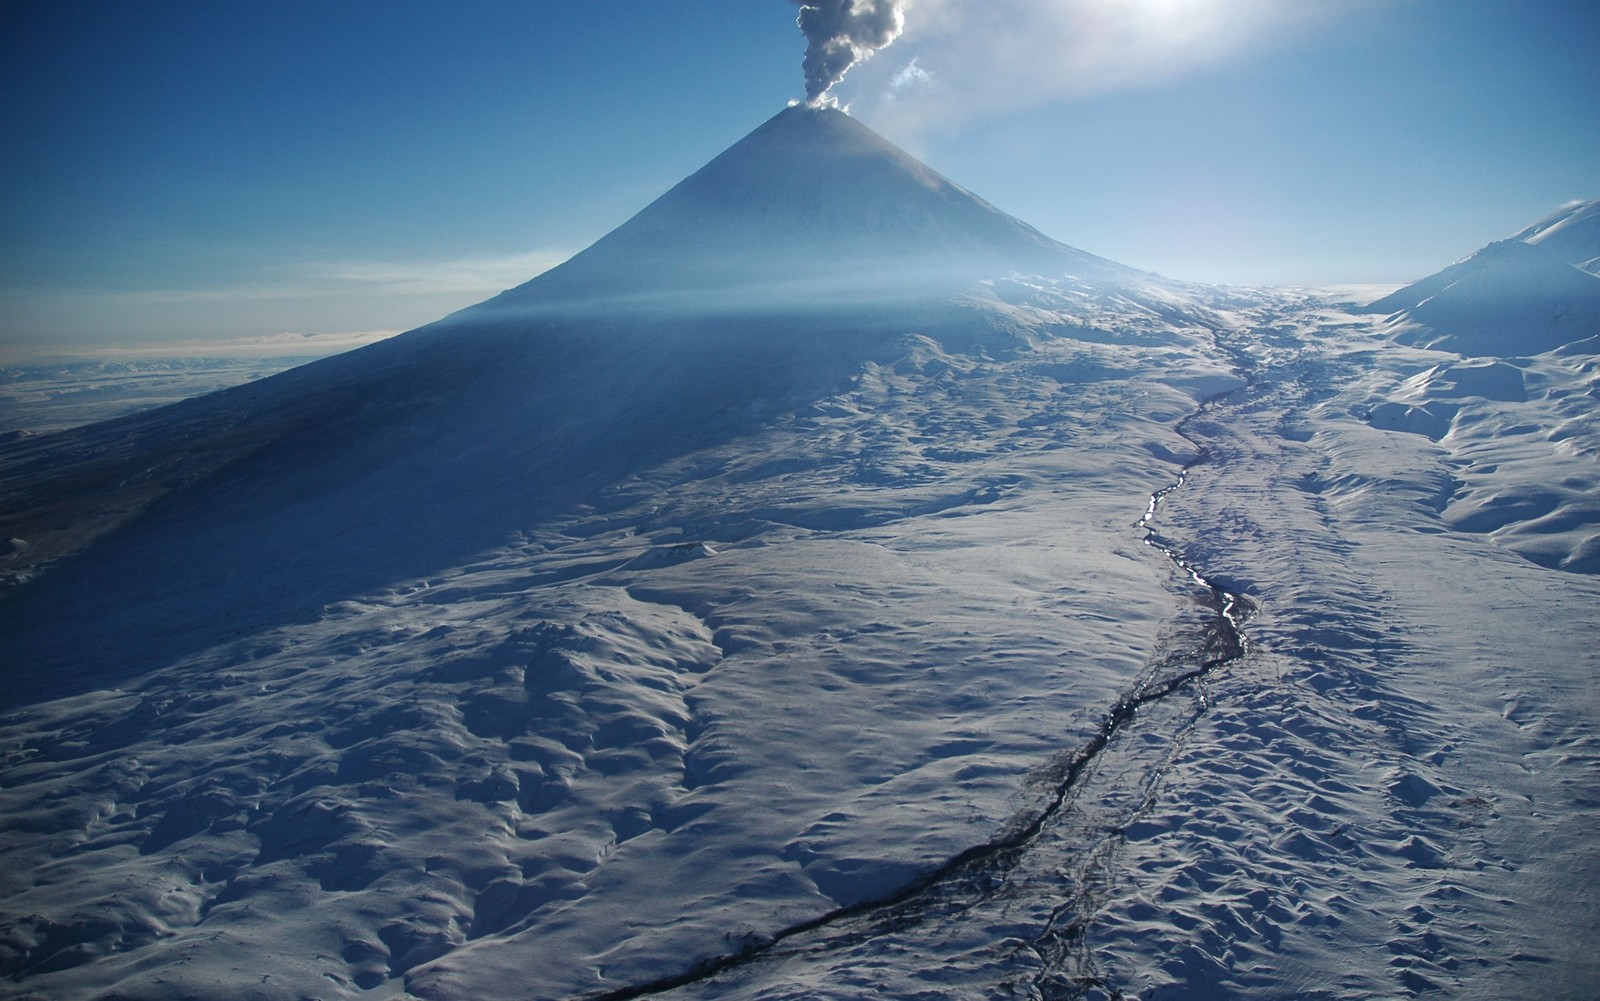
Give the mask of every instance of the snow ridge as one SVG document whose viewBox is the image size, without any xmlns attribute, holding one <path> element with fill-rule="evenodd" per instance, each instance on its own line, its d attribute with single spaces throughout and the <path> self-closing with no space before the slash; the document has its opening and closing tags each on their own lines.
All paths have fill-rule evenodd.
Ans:
<svg viewBox="0 0 1600 1001">
<path fill-rule="evenodd" d="M 1397 338 L 1402 343 L 1478 356 L 1510 356 L 1540 353 L 1600 335 L 1600 212 L 1600 200 L 1572 203 L 1505 239 L 1489 245 L 1446 268 L 1367 305 L 1367 311 L 1390 314 Z"/>
<path fill-rule="evenodd" d="M 1593 273 L 1600 273 L 1600 226 L 1600 199 L 1571 203 L 1514 234 L 1512 238 L 1539 246 L 1568 263 Z"/>
<path fill-rule="evenodd" d="M 1538 245 L 1513 238 L 1488 245 L 1462 261 L 1376 301 L 1367 309 L 1391 314 L 1399 342 L 1479 356 L 1509 356 L 1541 353 L 1600 333 L 1600 277 L 1570 265 Z"/>
</svg>

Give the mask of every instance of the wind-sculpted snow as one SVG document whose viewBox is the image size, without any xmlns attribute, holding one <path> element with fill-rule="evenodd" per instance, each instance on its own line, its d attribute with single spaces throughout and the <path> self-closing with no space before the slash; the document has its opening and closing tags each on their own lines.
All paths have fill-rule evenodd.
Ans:
<svg viewBox="0 0 1600 1001">
<path fill-rule="evenodd" d="M 561 398 L 561 436 L 532 433 L 525 454 L 606 447 L 626 430 L 631 453 L 588 466 L 587 495 L 566 506 L 501 468 L 528 431 L 501 431 L 480 418 L 494 412 L 519 430 L 538 426 L 494 392 L 441 445 L 402 426 L 362 445 L 366 478 L 328 482 L 291 432 L 273 462 L 254 457 L 224 468 L 208 494 L 216 531 L 194 505 L 165 504 L 82 560 L 49 570 L 10 601 L 8 672 L 16 695 L 7 725 L 7 974 L 44 991 L 166 993 L 353 991 L 402 977 L 419 996 L 498 994 L 538 956 L 537 997 L 628 983 L 727 948 L 726 934 L 760 930 L 882 892 L 988 835 L 1027 799 L 1020 778 L 1093 721 L 1142 663 L 1172 609 L 1159 563 L 1126 530 L 1126 518 L 1186 447 L 1170 427 L 1193 403 L 1179 388 L 1222 371 L 1198 349 L 1201 327 L 1166 324 L 1163 338 L 1139 338 L 1160 313 L 1127 298 L 1078 313 L 1038 304 L 1030 327 L 975 302 L 947 313 L 942 342 L 906 331 L 845 371 L 785 351 L 770 359 L 682 352 L 624 369 Z M 1127 330 L 1125 346 L 1054 336 L 1048 329 Z M 291 495 L 269 479 L 288 455 L 310 469 Z M 489 525 L 518 526 L 516 540 L 462 553 Z M 472 496 L 489 486 L 523 506 L 521 522 Z M 399 528 L 408 550 L 355 556 Z M 678 420 L 648 400 L 698 401 Z M 357 516 L 349 543 L 322 528 Z"/>
<path fill-rule="evenodd" d="M 1584 942 L 1598 915 L 1586 888 L 1595 880 L 1593 773 L 1600 764 L 1600 717 L 1593 693 L 1592 580 L 1529 565 L 1479 537 L 1453 534 L 1429 499 L 1448 469 L 1425 439 L 1370 429 L 1352 412 L 1365 370 L 1383 351 L 1380 330 L 1303 294 L 1237 311 L 1218 341 L 1248 372 L 1249 388 L 1220 397 L 1184 427 L 1210 456 L 1164 499 L 1154 525 L 1211 575 L 1251 595 L 1250 654 L 1192 688 L 1146 707 L 1106 748 L 1024 854 L 958 885 L 791 938 L 752 961 L 659 996 L 672 998 L 1079 997 L 1586 997 L 1600 971 Z M 1157 663 L 1192 663 L 1197 654 L 1175 644 Z"/>
<path fill-rule="evenodd" d="M 219 563 L 259 578 L 250 617 L 222 605 L 187 620 L 182 645 L 150 628 L 163 606 L 134 573 L 156 550 L 130 542 L 127 591 L 73 563 L 48 571 L 23 591 L 99 602 L 99 620 L 10 620 L 12 708 L 4 721 L 4 976 L 16 996 L 254 996 L 579 997 L 660 981 L 846 906 L 885 898 L 1040 807 L 1052 764 L 1092 741 L 1104 711 L 1161 664 L 1182 665 L 1197 626 L 1189 592 L 1133 525 L 1147 498 L 1204 448 L 1209 456 L 1163 504 L 1157 530 L 1258 605 L 1248 659 L 1131 715 L 1033 840 L 973 899 L 969 883 L 805 933 L 678 996 L 747 997 L 964 996 L 1002 984 L 1064 996 L 1173 990 L 1356 997 L 1434 990 L 1491 998 L 1538 984 L 1545 995 L 1575 998 L 1595 971 L 1576 944 L 1593 916 L 1556 875 L 1592 873 L 1586 788 L 1597 743 L 1585 618 L 1597 595 L 1589 577 L 1546 571 L 1450 521 L 1463 469 L 1440 442 L 1367 424 L 1372 399 L 1474 406 L 1571 406 L 1593 361 L 1568 352 L 1521 363 L 1467 362 L 1385 346 L 1381 326 L 1311 299 L 1213 312 L 1172 292 L 1094 296 L 1072 283 L 1011 278 L 945 314 L 941 338 L 904 331 L 847 370 L 739 367 L 713 352 L 566 400 L 570 449 L 593 442 L 576 401 L 626 414 L 621 388 L 705 386 L 697 422 L 636 423 L 634 451 L 568 505 L 526 503 L 516 536 L 451 560 L 442 519 L 407 554 L 432 570 L 363 589 L 359 573 L 289 595 L 297 537 L 268 516 Z M 410 477 L 421 510 L 505 516 L 466 497 L 472 454 L 501 455 L 515 434 L 463 419 L 455 481 Z M 85 639 L 116 646 L 115 688 L 65 674 Z M 309 511 L 382 511 L 390 480 L 377 476 Z M 365 455 L 422 454 L 411 431 Z"/>
<path fill-rule="evenodd" d="M 1215 704 L 1167 779 L 1196 793 L 1169 792 L 1170 807 L 1135 842 L 1113 933 L 1122 946 L 1091 940 L 1157 983 L 1178 976 L 1225 993 L 1270 994 L 1288 984 L 1307 996 L 1390 996 L 1438 992 L 1457 997 L 1584 996 L 1600 971 L 1580 942 L 1597 921 L 1593 903 L 1577 886 L 1592 885 L 1598 858 L 1585 831 L 1596 822 L 1592 781 L 1600 745 L 1592 683 L 1594 578 L 1544 570 L 1455 527 L 1446 499 L 1460 463 L 1424 437 L 1373 430 L 1357 419 L 1371 370 L 1415 364 L 1303 313 L 1292 332 L 1271 316 L 1254 311 L 1231 342 L 1257 360 L 1252 391 L 1234 399 L 1214 446 L 1237 456 L 1197 470 L 1197 488 L 1174 498 L 1170 510 L 1179 537 L 1207 539 L 1192 550 L 1214 575 L 1246 582 L 1263 609 L 1250 627 L 1261 654 L 1254 671 L 1231 672 L 1210 696 Z M 1509 374 L 1490 365 L 1442 363 L 1408 384 L 1514 397 Z M 1140 935 L 1166 909 L 1193 900 L 1186 886 L 1204 893 L 1193 935 Z M 1547 442 L 1550 476 L 1594 476 L 1594 457 L 1576 464 Z M 1383 961 L 1329 963 L 1326 950 L 1363 944 Z"/>
<path fill-rule="evenodd" d="M 1434 501 L 1444 521 L 1457 531 L 1487 534 L 1500 544 L 1541 565 L 1579 573 L 1600 573 L 1600 424 L 1595 405 L 1600 379 L 1593 354 L 1556 352 L 1506 361 L 1436 362 L 1427 355 L 1411 356 L 1397 352 L 1367 380 L 1368 393 L 1385 401 L 1371 405 L 1366 420 L 1373 428 L 1419 434 L 1436 443 L 1449 471 Z M 1402 373 L 1426 365 L 1423 370 L 1402 380 Z"/>
<path fill-rule="evenodd" d="M 570 264 L 503 296 L 392 340 L 175 406 L 0 445 L 0 707 L 0 993 L 20 998 L 764 998 L 1589 996 L 1594 983 L 1596 774 L 1597 432 L 1594 338 L 1516 326 L 1449 329 L 1454 317 L 1489 322 L 1439 290 L 1426 339 L 1316 293 L 1209 289 L 1156 279 L 1046 240 L 829 110 L 791 109 Z"/>
</svg>

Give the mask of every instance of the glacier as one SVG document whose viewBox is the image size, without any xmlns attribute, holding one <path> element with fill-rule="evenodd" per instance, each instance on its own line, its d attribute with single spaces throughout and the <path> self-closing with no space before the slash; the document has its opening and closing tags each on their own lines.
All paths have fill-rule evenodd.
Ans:
<svg viewBox="0 0 1600 1001">
<path fill-rule="evenodd" d="M 0 858 L 0 995 L 21 998 L 1148 998 L 1589 997 L 1600 980 L 1596 778 L 1600 757 L 1595 608 L 1600 608 L 1600 371 L 1582 263 L 1600 256 L 1574 207 L 1460 264 L 1370 304 L 1316 289 L 1222 288 L 1164 279 L 1058 243 L 941 177 L 837 110 L 790 107 L 563 267 L 401 337 L 167 407 L 0 442 Z"/>
</svg>

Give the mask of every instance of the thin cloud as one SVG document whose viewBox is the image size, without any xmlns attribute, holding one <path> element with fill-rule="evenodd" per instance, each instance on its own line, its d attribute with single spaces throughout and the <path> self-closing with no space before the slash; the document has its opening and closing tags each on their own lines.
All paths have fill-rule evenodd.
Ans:
<svg viewBox="0 0 1600 1001">
<path fill-rule="evenodd" d="M 264 269 L 259 278 L 225 285 L 174 289 L 153 289 L 105 294 L 143 304 L 200 303 L 294 299 L 323 299 L 340 296 L 470 294 L 491 295 L 522 283 L 562 262 L 569 255 L 544 250 L 510 255 L 412 261 L 340 260 L 305 262 Z"/>
<path fill-rule="evenodd" d="M 950 130 L 975 119 L 1116 91 L 1157 86 L 1251 50 L 1289 40 L 1333 19 L 1357 15 L 1377 0 L 1100 0 L 918 0 L 893 51 L 862 67 L 842 86 L 856 111 L 893 122 L 897 133 Z"/>
<path fill-rule="evenodd" d="M 405 262 L 363 261 L 324 262 L 307 266 L 303 272 L 308 279 L 333 285 L 358 285 L 365 291 L 386 290 L 398 293 L 495 292 L 520 284 L 562 262 L 571 254 L 543 251 L 536 251 L 505 256 Z"/>
<path fill-rule="evenodd" d="M 891 77 L 888 84 L 888 98 L 897 99 L 904 93 L 924 93 L 936 85 L 932 75 L 918 64 L 918 58 L 914 57 Z"/>
<path fill-rule="evenodd" d="M 291 358 L 320 357 L 353 349 L 397 335 L 400 329 L 308 333 L 286 332 L 259 336 L 221 339 L 199 338 L 180 339 L 133 345 L 119 345 L 63 352 L 67 356 L 97 357 L 194 358 Z"/>
<path fill-rule="evenodd" d="M 224 342 L 227 331 L 351 331 L 356 343 L 426 323 L 520 284 L 571 256 L 563 252 L 534 251 L 506 255 L 398 261 L 364 259 L 258 262 L 229 281 L 200 285 L 130 289 L 0 286 L 0 356 L 13 357 L 58 353 L 76 344 L 98 350 L 111 346 L 157 345 L 163 349 Z M 323 334 L 276 334 L 282 347 L 296 347 L 294 339 Z M 248 338 L 229 347 L 256 348 L 267 346 Z M 321 351 L 325 343 L 298 345 Z"/>
</svg>

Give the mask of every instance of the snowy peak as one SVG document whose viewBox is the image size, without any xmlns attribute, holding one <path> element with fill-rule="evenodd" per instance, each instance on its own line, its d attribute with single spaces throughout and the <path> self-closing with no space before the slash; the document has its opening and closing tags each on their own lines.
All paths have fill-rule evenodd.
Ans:
<svg viewBox="0 0 1600 1001">
<path fill-rule="evenodd" d="M 1054 241 L 950 181 L 839 110 L 793 106 L 779 113 L 601 240 L 565 264 L 492 302 L 494 308 L 581 304 L 614 307 L 638 301 L 653 307 L 681 305 L 701 310 L 723 296 L 740 305 L 812 300 L 815 296 L 860 294 L 876 300 L 1016 271 L 1092 276 L 1108 280 L 1137 273 Z"/>
<path fill-rule="evenodd" d="M 1586 224 L 1581 217 L 1557 214 L 1507 239 L 1489 244 L 1468 257 L 1370 304 L 1367 311 L 1391 313 L 1400 342 L 1477 356 L 1511 356 L 1544 352 L 1600 333 L 1600 278 L 1558 257 L 1541 237 L 1568 231 L 1580 237 Z"/>
<path fill-rule="evenodd" d="M 1489 301 L 1551 296 L 1585 296 L 1594 284 L 1593 278 L 1540 247 L 1515 238 L 1492 243 L 1435 274 L 1411 284 L 1371 304 L 1373 310 L 1397 311 L 1436 308 L 1441 296 L 1448 300 L 1465 294 Z"/>
<path fill-rule="evenodd" d="M 1539 246 L 1566 262 L 1592 273 L 1600 273 L 1600 199 L 1571 203 L 1515 234 L 1513 239 Z"/>
<path fill-rule="evenodd" d="M 635 221 L 641 229 L 674 222 L 703 236 L 716 235 L 728 239 L 755 237 L 818 255 L 860 261 L 933 256 L 998 258 L 1029 264 L 1067 249 L 959 187 L 837 109 L 794 106 L 776 116 L 692 176 Z"/>
</svg>

